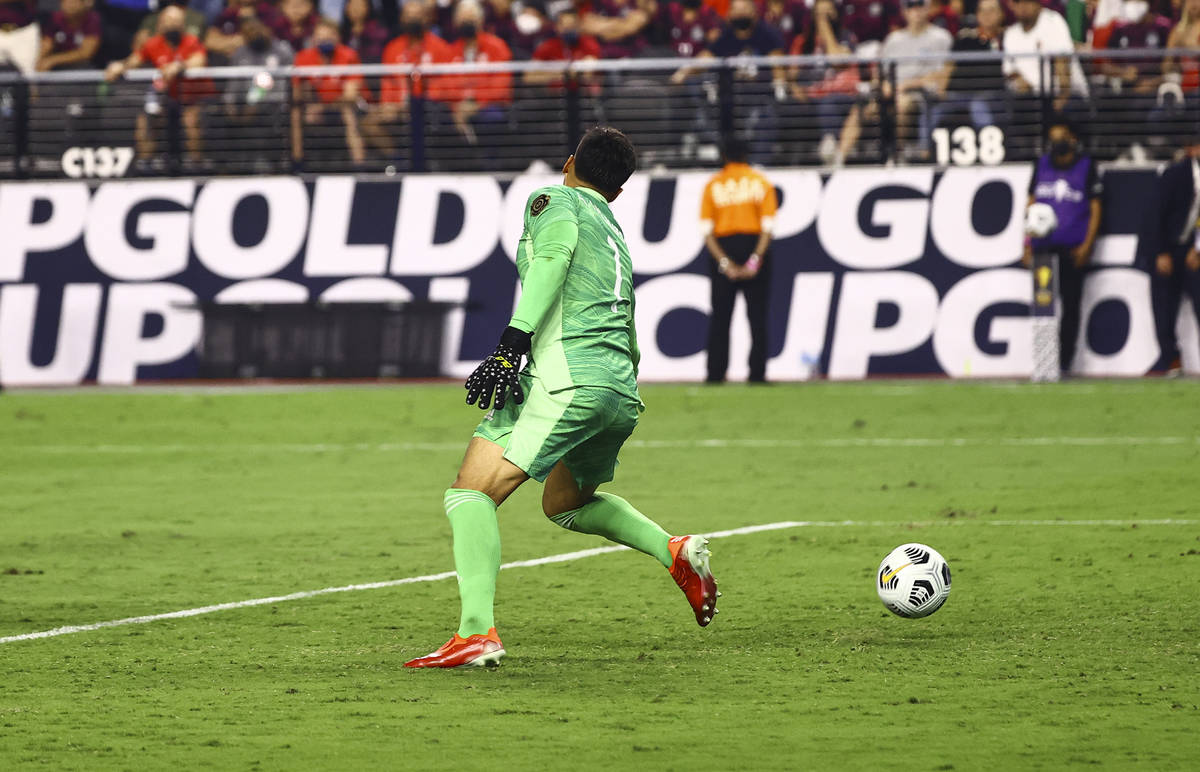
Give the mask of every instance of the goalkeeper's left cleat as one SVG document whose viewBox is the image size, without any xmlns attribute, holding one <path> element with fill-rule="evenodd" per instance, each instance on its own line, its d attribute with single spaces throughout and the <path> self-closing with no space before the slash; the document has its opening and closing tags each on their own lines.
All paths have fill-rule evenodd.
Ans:
<svg viewBox="0 0 1200 772">
<path fill-rule="evenodd" d="M 500 660 L 506 653 L 494 627 L 485 634 L 476 634 L 463 638 L 456 633 L 448 642 L 435 651 L 427 655 L 410 660 L 403 665 L 408 668 L 449 668 L 479 666 L 495 667 L 499 665 Z"/>
<path fill-rule="evenodd" d="M 715 578 L 712 573 L 709 564 L 708 540 L 700 536 L 691 535 L 672 537 L 669 541 L 669 548 L 673 558 L 673 562 L 670 571 L 677 584 L 683 591 L 693 609 L 697 623 L 702 627 L 707 626 L 718 612 L 716 604 L 719 595 Z"/>
</svg>

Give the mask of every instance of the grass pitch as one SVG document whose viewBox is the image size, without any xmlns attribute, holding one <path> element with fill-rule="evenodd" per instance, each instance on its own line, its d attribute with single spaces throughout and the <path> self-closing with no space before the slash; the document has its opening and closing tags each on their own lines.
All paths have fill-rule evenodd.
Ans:
<svg viewBox="0 0 1200 772">
<path fill-rule="evenodd" d="M 714 564 L 723 592 L 720 618 L 701 631 L 665 570 L 645 556 L 626 551 L 500 573 L 497 620 L 510 656 L 496 671 L 407 672 L 400 663 L 442 644 L 457 623 L 457 594 L 452 579 L 373 589 L 0 644 L 0 768 L 451 769 L 601 768 L 606 769 L 1060 769 L 1079 766 L 1159 770 L 1200 768 L 1200 484 L 1200 392 L 1194 383 L 1141 381 L 1044 386 L 937 382 L 644 388 L 648 408 L 612 489 L 675 532 L 717 531 L 786 520 L 812 524 L 713 540 Z M 283 392 L 0 395 L 0 637 L 307 590 L 433 574 L 452 569 L 448 528 L 440 504 L 479 411 L 463 406 L 461 388 L 437 386 Z M 908 540 L 930 543 L 949 559 L 955 584 L 948 604 L 928 620 L 905 621 L 887 614 L 874 595 L 872 572 L 889 549 Z M 532 482 L 500 509 L 505 561 L 539 558 L 602 544 L 545 523 Z"/>
</svg>

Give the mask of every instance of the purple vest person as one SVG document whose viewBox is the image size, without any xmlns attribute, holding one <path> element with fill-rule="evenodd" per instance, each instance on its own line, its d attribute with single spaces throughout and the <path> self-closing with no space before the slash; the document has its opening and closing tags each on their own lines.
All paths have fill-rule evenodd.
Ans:
<svg viewBox="0 0 1200 772">
<path fill-rule="evenodd" d="M 1055 230 L 1045 238 L 1033 240 L 1034 250 L 1052 250 L 1077 246 L 1084 242 L 1087 236 L 1091 210 L 1091 200 L 1099 194 L 1100 189 L 1094 162 L 1089 156 L 1079 154 L 1069 166 L 1061 167 L 1056 164 L 1050 154 L 1045 154 L 1038 160 L 1030 187 L 1030 195 L 1038 202 L 1048 204 L 1054 209 L 1058 224 Z"/>
</svg>

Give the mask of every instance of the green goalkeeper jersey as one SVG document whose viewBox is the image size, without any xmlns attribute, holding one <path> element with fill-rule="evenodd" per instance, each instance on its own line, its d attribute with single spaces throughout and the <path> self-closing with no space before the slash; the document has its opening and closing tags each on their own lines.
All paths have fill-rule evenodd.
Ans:
<svg viewBox="0 0 1200 772">
<path fill-rule="evenodd" d="M 517 268 L 523 292 L 510 324 L 533 334 L 529 370 L 551 392 L 582 386 L 603 386 L 640 401 L 635 380 L 639 358 L 635 329 L 631 258 L 621 230 L 603 196 L 594 190 L 556 185 L 539 189 L 529 196 L 524 216 L 524 227 L 517 253 Z"/>
</svg>

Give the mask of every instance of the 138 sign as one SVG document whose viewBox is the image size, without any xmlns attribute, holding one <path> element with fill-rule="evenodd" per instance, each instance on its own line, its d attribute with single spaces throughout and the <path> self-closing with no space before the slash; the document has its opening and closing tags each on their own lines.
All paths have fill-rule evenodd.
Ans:
<svg viewBox="0 0 1200 772">
<path fill-rule="evenodd" d="M 935 129 L 931 134 L 936 147 L 936 162 L 940 165 L 970 166 L 979 163 L 990 166 L 1002 163 L 1005 157 L 1004 132 L 997 126 L 989 125 L 981 128 L 977 133 L 973 127 L 965 125 L 951 130 L 944 128 Z"/>
</svg>

